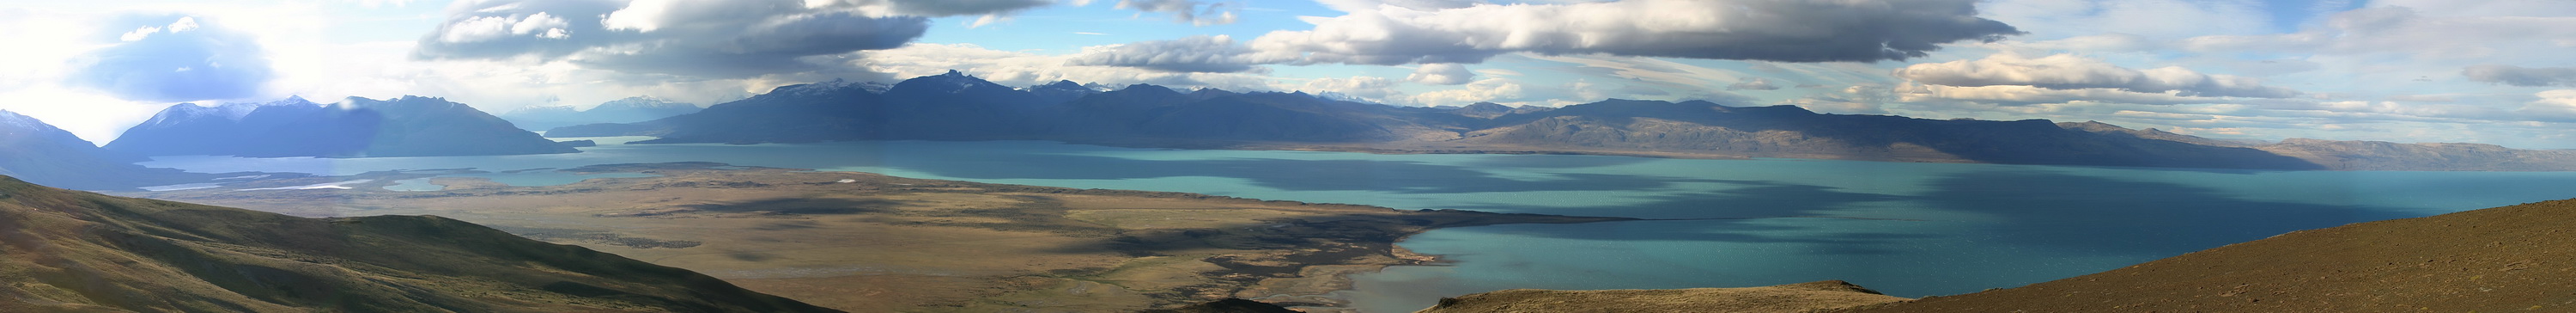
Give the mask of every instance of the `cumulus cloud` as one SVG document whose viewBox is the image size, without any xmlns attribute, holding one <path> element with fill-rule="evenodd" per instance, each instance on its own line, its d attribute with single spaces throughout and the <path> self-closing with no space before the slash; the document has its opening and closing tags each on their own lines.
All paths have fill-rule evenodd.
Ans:
<svg viewBox="0 0 2576 313">
<path fill-rule="evenodd" d="M 1462 88 L 1425 92 L 1410 96 L 1407 102 L 1425 106 L 1461 106 L 1481 102 L 1503 102 L 1524 97 L 1525 87 L 1519 82 L 1505 78 L 1489 78 L 1465 84 Z"/>
<path fill-rule="evenodd" d="M 897 48 L 921 36 L 928 28 L 928 17 L 975 15 L 994 16 L 1054 3 L 1046 0 L 982 0 L 960 1 L 905 0 L 765 0 L 727 1 L 641 0 L 491 0 L 461 1 L 450 6 L 447 19 L 436 30 L 420 39 L 414 56 L 426 59 L 456 59 L 565 61 L 590 68 L 632 73 L 672 74 L 705 77 L 741 77 L 838 69 L 817 67 L 831 57 L 853 52 Z"/>
<path fill-rule="evenodd" d="M 1625 56 L 1812 62 L 1903 60 L 1927 55 L 1944 44 L 1962 41 L 1989 41 L 2020 32 L 2007 24 L 1977 17 L 1973 0 L 1833 1 L 1762 0 L 1636 0 L 1612 2 L 1496 5 L 1459 1 L 1330 0 L 1324 4 L 1349 13 L 1338 17 L 1303 17 L 1316 27 L 1307 31 L 1274 31 L 1236 46 L 1195 45 L 1193 39 L 1139 43 L 1160 48 L 1106 53 L 1146 53 L 1162 59 L 1238 61 L 1253 64 L 1312 64 L 1325 63 L 1387 65 L 1448 63 L 1473 64 L 1501 54 L 1526 52 L 1547 55 L 1603 54 Z M 1171 45 L 1185 41 L 1194 45 Z"/>
<path fill-rule="evenodd" d="M 1962 101 L 2008 105 L 2022 105 L 2079 102 L 2093 102 L 2166 105 L 2187 104 L 2207 104 L 2236 102 L 2230 98 L 2181 96 L 2169 93 L 2146 93 L 2114 89 L 2095 88 L 2079 89 L 2055 89 L 2021 85 L 1953 86 L 1909 83 L 1899 86 L 1897 95 L 1900 102 L 1914 102 Z"/>
<path fill-rule="evenodd" d="M 2444 1 L 2453 5 L 2417 2 L 2402 6 L 2380 6 L 2336 13 L 2318 25 L 2295 33 L 2252 35 L 2218 35 L 2187 38 L 2179 42 L 2182 48 L 2204 52 L 2236 52 L 2243 51 L 2334 54 L 2404 54 L 2424 59 L 2547 60 L 2563 59 L 2563 49 L 2575 42 L 2566 38 L 2576 38 L 2576 17 L 2543 15 L 2533 16 L 2514 13 L 2453 10 L 2453 6 L 2481 6 L 2508 7 L 2512 4 L 2529 4 L 2535 1 Z M 2564 1 L 2547 1 L 2561 7 L 2576 7 Z M 2461 15 L 2473 12 L 2495 15 Z"/>
<path fill-rule="evenodd" d="M 2529 68 L 2497 64 L 2480 64 L 2466 67 L 2461 74 L 2473 81 L 2527 87 L 2550 86 L 2565 86 L 2576 87 L 2576 68 Z"/>
<path fill-rule="evenodd" d="M 162 14 L 158 15 L 133 15 L 112 19 L 97 37 L 112 44 L 73 59 L 73 68 L 66 79 L 67 85 L 98 89 L 124 99 L 165 102 L 244 98 L 258 95 L 264 84 L 276 78 L 267 54 L 251 35 L 221 27 L 217 24 L 191 16 Z"/>
<path fill-rule="evenodd" d="M 1393 80 L 1381 77 L 1362 76 L 1345 78 L 1326 78 L 1310 80 L 1295 90 L 1323 94 L 1334 94 L 1350 96 L 1369 101 L 1385 102 L 1403 95 L 1392 89 L 1398 84 Z"/>
<path fill-rule="evenodd" d="M 1269 78 L 1253 74 L 1231 73 L 1176 72 L 1127 67 L 1087 66 L 1071 65 L 1068 55 L 1043 55 L 1024 52 L 991 50 L 972 44 L 943 44 L 917 43 L 894 49 L 864 52 L 864 57 L 836 60 L 843 63 L 833 65 L 856 67 L 904 78 L 938 74 L 953 69 L 1007 86 L 1022 86 L 1042 84 L 1062 80 L 1118 86 L 1141 83 L 1161 85 L 1179 88 L 1202 87 L 1241 91 L 1266 90 L 1286 90 L 1272 86 Z"/>
<path fill-rule="evenodd" d="M 1483 2 L 1472 0 L 1318 0 L 1318 2 L 1330 8 L 1345 12 L 1353 12 L 1365 10 L 1374 10 L 1387 6 L 1416 10 L 1428 10 L 1462 8 L 1469 7 Z"/>
<path fill-rule="evenodd" d="M 2514 112 L 2538 119 L 2556 121 L 2567 121 L 2576 122 L 2576 90 L 2567 89 L 2543 91 L 2535 94 L 2539 99 L 2527 104 Z"/>
<path fill-rule="evenodd" d="M 2286 88 L 2265 86 L 2253 78 L 2219 74 L 2204 74 L 2182 67 L 2166 67 L 2142 70 L 2128 69 L 2095 59 L 2066 54 L 2029 58 L 2007 53 L 1990 56 L 1985 59 L 1916 64 L 1895 70 L 1893 74 L 1898 77 L 1928 84 L 1965 87 L 2004 86 L 2024 86 L 2061 90 L 2090 89 L 2108 89 L 2141 93 L 2162 93 L 2171 92 L 2184 97 L 2232 97 L 2283 98 L 2297 96 L 2299 92 Z"/>
<path fill-rule="evenodd" d="M 1782 88 L 1763 78 L 1748 78 L 1744 80 L 1727 86 L 1726 90 L 1777 90 Z"/>
<path fill-rule="evenodd" d="M 1147 13 L 1162 13 L 1171 15 L 1175 21 L 1201 26 L 1234 23 L 1237 18 L 1235 11 L 1239 5 L 1234 3 L 1187 0 L 1120 0 L 1116 7 L 1123 9 L 1131 9 Z"/>
<path fill-rule="evenodd" d="M 1584 54 L 1805 62 L 1902 60 L 1922 56 L 1948 42 L 1997 39 L 2020 31 L 2003 23 L 1976 17 L 1975 0 L 1839 1 L 1749 0 L 1633 0 L 1629 1 L 1567 4 L 1485 5 L 1424 11 L 1391 5 L 1353 11 L 1344 16 L 1308 18 L 1314 30 L 1273 32 L 1248 42 L 1253 49 L 1266 52 L 1299 54 L 1308 62 L 1389 65 L 1415 63 L 1475 63 L 1502 53 L 1527 52 L 1551 55 Z"/>
<path fill-rule="evenodd" d="M 1246 72 L 1258 70 L 1257 64 L 1273 63 L 1280 60 L 1262 58 L 1236 45 L 1229 35 L 1193 36 L 1174 40 L 1141 42 L 1117 45 L 1087 47 L 1068 61 L 1073 65 L 1134 67 L 1173 72 L 1202 72 L 1209 73 Z"/>
<path fill-rule="evenodd" d="M 1804 97 L 1786 100 L 1776 104 L 1797 106 L 1813 111 L 1832 113 L 1861 114 L 1882 114 L 1886 113 L 1882 105 L 1895 98 L 1889 88 L 1880 86 L 1850 86 L 1836 91 L 1820 93 Z"/>
<path fill-rule="evenodd" d="M 1476 73 L 1469 70 L 1463 65 L 1451 63 L 1423 64 L 1405 79 L 1409 81 L 1426 84 L 1441 85 L 1459 85 L 1468 83 L 1474 80 Z"/>
</svg>

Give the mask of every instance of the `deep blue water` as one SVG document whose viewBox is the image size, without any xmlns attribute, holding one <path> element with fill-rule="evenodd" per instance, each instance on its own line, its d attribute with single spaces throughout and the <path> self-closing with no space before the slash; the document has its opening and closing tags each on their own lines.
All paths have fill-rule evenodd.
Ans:
<svg viewBox="0 0 2576 313">
<path fill-rule="evenodd" d="M 2480 172 L 2296 172 L 1790 160 L 1699 160 L 1557 155 L 1387 155 L 1323 152 L 1141 149 L 1036 142 L 937 142 L 898 141 L 783 145 L 602 145 L 578 154 L 513 156 L 338 159 L 287 158 L 169 157 L 144 164 L 203 172 L 264 171 L 341 175 L 382 170 L 472 168 L 489 171 L 639 162 L 708 161 L 746 165 L 872 172 L 907 177 L 1053 186 L 1189 192 L 1281 200 L 1366 204 L 1408 209 L 1443 208 L 1511 212 L 1676 219 L 1725 218 L 1720 220 L 1650 221 L 1562 225 L 1508 225 L 1438 230 L 1416 236 L 1401 244 L 1416 251 L 1451 256 L 1454 266 L 1401 267 L 1358 277 L 1358 288 L 1344 294 L 1372 312 L 1406 312 L 1428 306 L 1439 297 L 1512 288 L 1587 289 L 1738 287 L 1843 279 L 1899 296 L 1956 294 L 2064 278 L 2296 230 L 2575 197 L 2576 173 Z M 529 183 L 567 183 L 581 178 L 546 170 L 508 176 Z"/>
</svg>

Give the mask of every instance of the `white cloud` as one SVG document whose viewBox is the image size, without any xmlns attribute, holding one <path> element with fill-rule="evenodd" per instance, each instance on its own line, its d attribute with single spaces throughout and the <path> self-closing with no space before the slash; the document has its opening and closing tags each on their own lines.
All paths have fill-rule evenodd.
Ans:
<svg viewBox="0 0 2576 313">
<path fill-rule="evenodd" d="M 1173 40 L 1140 42 L 1126 44 L 1086 47 L 1069 61 L 1071 65 L 1133 67 L 1173 72 L 1202 72 L 1213 73 L 1258 71 L 1256 64 L 1276 63 L 1280 59 L 1263 59 L 1244 51 L 1227 35 L 1193 36 Z"/>
<path fill-rule="evenodd" d="M 1507 78 L 1488 78 L 1465 84 L 1462 88 L 1441 90 L 1419 93 L 1409 97 L 1409 103 L 1424 106 L 1461 106 L 1481 102 L 1511 102 L 1511 100 L 1523 98 L 1525 89 L 1521 83 Z"/>
<path fill-rule="evenodd" d="M 2498 64 L 2479 64 L 2464 68 L 2461 74 L 2472 81 L 2492 83 L 2514 86 L 2536 87 L 2541 86 L 2563 86 L 2576 87 L 2576 68 L 2551 67 L 2545 68 L 2529 68 Z"/>
<path fill-rule="evenodd" d="M 1730 0 L 1633 0 L 1629 1 L 1565 4 L 1489 5 L 1421 11 L 1392 5 L 1357 9 L 1341 17 L 1310 17 L 1314 30 L 1272 32 L 1247 43 L 1252 49 L 1268 53 L 1295 53 L 1307 62 L 1393 65 L 1413 63 L 1477 63 L 1501 53 L 1526 52 L 1552 55 L 1587 54 L 1806 62 L 1902 60 L 1922 56 L 1947 42 L 1989 40 L 2018 32 L 2011 26 L 1977 17 L 1973 0 L 1931 0 L 1890 2 Z"/>
<path fill-rule="evenodd" d="M 819 1 L 812 3 L 789 0 L 724 1 L 640 0 L 633 3 L 537 0 L 461 1 L 450 7 L 447 22 L 421 40 L 415 55 L 435 60 L 519 60 L 525 58 L 543 62 L 564 61 L 590 68 L 633 73 L 647 73 L 722 78 L 854 70 L 818 66 L 804 58 L 897 47 L 922 35 L 929 26 L 923 17 L 883 16 L 911 1 L 861 3 Z"/>
<path fill-rule="evenodd" d="M 2562 58 L 2562 41 L 2576 37 L 2576 16 L 2497 16 L 2427 15 L 2412 7 L 2377 6 L 2334 14 L 2321 24 L 2295 33 L 2251 35 L 2222 35 L 2191 37 L 2180 41 L 2181 47 L 2195 51 L 2216 53 L 2239 52 L 2310 53 L 2325 54 L 2402 54 L 2421 60 L 2481 60 L 2485 61 L 2546 60 Z"/>
<path fill-rule="evenodd" d="M 1765 79 L 1756 77 L 1754 78 L 1749 78 L 1734 84 L 1730 84 L 1725 88 L 1728 90 L 1777 90 L 1782 88 Z"/>
<path fill-rule="evenodd" d="M 1476 73 L 1469 70 L 1464 65 L 1451 63 L 1435 63 L 1433 64 L 1424 64 L 1418 67 L 1415 72 L 1409 75 L 1405 80 L 1419 83 L 1437 85 L 1457 85 L 1469 83 L 1476 77 Z"/>
<path fill-rule="evenodd" d="M 1207 87 L 1239 91 L 1278 90 L 1267 76 L 1239 73 L 1204 73 L 1163 71 L 1128 67 L 1084 66 L 1072 64 L 1073 55 L 1045 55 L 1023 52 L 993 50 L 970 44 L 921 44 L 917 43 L 894 49 L 861 52 L 865 56 L 846 59 L 847 65 L 890 74 L 894 77 L 911 77 L 939 74 L 954 69 L 1008 86 L 1027 86 L 1063 80 L 1119 86 L 1146 83 L 1182 88 Z"/>
<path fill-rule="evenodd" d="M 1917 64 L 1894 70 L 1893 76 L 1930 84 L 1967 87 L 2000 86 L 2025 86 L 2062 90 L 2085 89 L 2112 89 L 2140 93 L 2161 93 L 2172 92 L 2181 97 L 2235 97 L 2284 98 L 2299 95 L 2297 91 L 2286 88 L 2266 86 L 2256 79 L 2241 76 L 2204 74 L 2180 67 L 2165 67 L 2142 70 L 2128 69 L 2095 59 L 2066 54 L 2029 58 L 2005 52 L 1982 59 Z"/>
<path fill-rule="evenodd" d="M 1842 89 L 1783 101 L 1775 104 L 1793 105 L 1813 111 L 1828 113 L 1857 114 L 1885 114 L 1884 105 L 1894 98 L 1889 88 L 1877 86 L 1850 86 Z"/>
<path fill-rule="evenodd" d="M 1610 55 L 1807 62 L 1904 60 L 1924 56 L 1944 44 L 1962 41 L 1988 41 L 2019 32 L 2011 26 L 1977 17 L 1973 0 L 1921 0 L 1890 2 L 1745 0 L 1636 0 L 1613 2 L 1457 6 L 1444 1 L 1328 1 L 1327 5 L 1350 12 L 1340 17 L 1303 17 L 1316 26 L 1310 31 L 1274 31 L 1248 41 L 1242 46 L 1164 45 L 1152 42 L 1138 44 L 1169 48 L 1190 47 L 1194 50 L 1152 49 L 1137 52 L 1159 55 L 1196 54 L 1182 59 L 1219 59 L 1248 62 L 1305 64 L 1328 63 L 1384 65 L 1447 63 L 1473 64 L 1507 52 L 1552 55 L 1606 54 Z M 1196 1 L 1130 1 L 1136 4 Z"/>
<path fill-rule="evenodd" d="M 1385 103 L 1391 100 L 1404 100 L 1399 98 L 1403 94 L 1392 89 L 1398 84 L 1393 80 L 1381 77 L 1365 76 L 1357 76 L 1346 78 L 1324 78 L 1311 80 L 1293 89 L 1313 93 L 1330 93 L 1351 96 L 1374 102 Z"/>
<path fill-rule="evenodd" d="M 1899 101 L 1910 102 L 1964 101 L 2010 105 L 2022 105 L 2079 102 L 2093 102 L 2143 104 L 2205 104 L 2238 102 L 2228 98 L 2182 96 L 2168 93 L 2145 93 L 2113 89 L 2092 88 L 2084 89 L 2053 89 L 2021 85 L 1953 86 L 1930 84 L 1908 84 L 1897 87 Z"/>
<path fill-rule="evenodd" d="M 2540 98 L 2528 103 L 2514 112 L 2529 115 L 2535 118 L 2546 120 L 2568 122 L 2576 122 L 2576 89 L 2546 90 L 2533 95 Z"/>
<path fill-rule="evenodd" d="M 1115 7 L 1123 9 L 1131 9 L 1146 13 L 1163 13 L 1171 15 L 1175 21 L 1201 26 L 1235 23 L 1237 19 L 1236 11 L 1240 5 L 1236 3 L 1187 0 L 1120 0 Z"/>
</svg>

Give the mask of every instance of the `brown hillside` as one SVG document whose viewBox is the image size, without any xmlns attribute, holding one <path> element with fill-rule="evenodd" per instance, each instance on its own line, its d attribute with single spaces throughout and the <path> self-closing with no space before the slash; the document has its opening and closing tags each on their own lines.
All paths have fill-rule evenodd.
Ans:
<svg viewBox="0 0 2576 313">
<path fill-rule="evenodd" d="M 1860 308 L 1849 312 L 2443 312 L 2576 311 L 2576 263 L 2576 233 L 2567 225 L 2576 220 L 2576 200 L 2562 200 L 2469 211 L 2429 217 L 2372 222 L 2299 232 L 2192 253 L 2105 272 L 2020 287 Z"/>
<path fill-rule="evenodd" d="M 1906 299 L 1886 295 L 1841 281 L 1820 281 L 1804 283 L 1763 287 L 1648 290 L 1603 290 L 1569 291 L 1518 289 L 1465 295 L 1457 298 L 1444 298 L 1438 306 L 1422 310 L 1416 313 L 1522 312 L 1732 312 L 1745 313 L 1768 312 L 1798 312 L 1900 301 Z"/>
<path fill-rule="evenodd" d="M 42 187 L 0 175 L 0 312 L 316 312 L 817 312 L 830 310 L 743 289 L 712 277 L 576 247 L 534 241 L 470 223 L 432 216 L 382 216 L 335 219 L 317 219 L 175 202 L 117 197 Z"/>
</svg>

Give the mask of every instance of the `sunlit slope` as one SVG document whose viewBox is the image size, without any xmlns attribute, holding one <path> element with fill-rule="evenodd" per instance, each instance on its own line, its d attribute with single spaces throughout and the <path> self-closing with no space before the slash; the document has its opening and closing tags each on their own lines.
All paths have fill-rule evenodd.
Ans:
<svg viewBox="0 0 2576 313">
<path fill-rule="evenodd" d="M 1856 310 L 1866 312 L 2066 312 L 2093 311 L 2156 312 L 2380 312 L 2413 311 L 2454 312 L 2557 311 L 2576 310 L 2576 260 L 2576 230 L 2569 227 L 2576 218 L 2576 200 L 2561 200 L 2461 212 L 2429 217 L 2372 222 L 2299 232 L 2196 252 L 2106 272 L 2019 287 L 1946 297 L 1930 297 L 1915 301 Z"/>
<path fill-rule="evenodd" d="M 1838 298 L 1875 296 L 1866 292 L 1821 292 L 1802 295 L 1709 293 L 1691 297 L 1669 297 L 1692 290 L 1565 291 L 1509 290 L 1450 298 L 1427 312 L 1697 312 L 1751 310 L 1722 304 L 1764 303 L 1797 310 L 1844 307 L 1820 312 L 2530 312 L 2564 312 L 2576 307 L 2575 229 L 2566 227 L 2576 220 L 2576 200 L 2558 200 L 2425 217 L 2362 223 L 2298 232 L 2201 251 L 2105 272 L 2018 287 L 1863 306 Z M 1745 288 L 1766 291 L 1819 283 Z"/>
<path fill-rule="evenodd" d="M 383 216 L 337 219 L 313 219 L 221 207 L 117 197 L 47 188 L 0 176 L 0 312 L 165 311 L 280 311 L 503 312 L 634 311 L 770 312 L 831 311 L 792 300 L 748 291 L 708 276 L 576 247 L 529 240 L 478 225 L 434 216 Z"/>
</svg>

